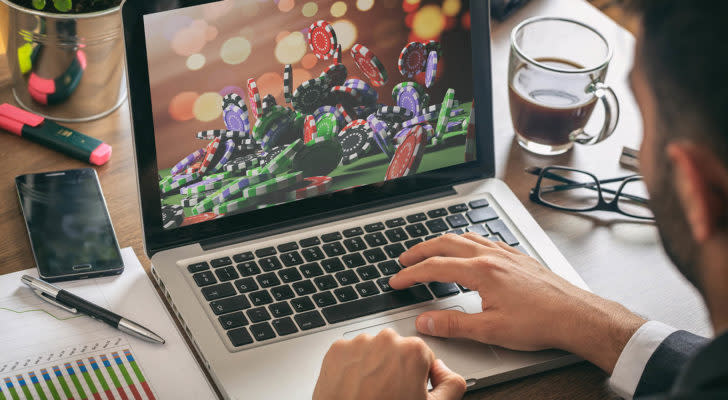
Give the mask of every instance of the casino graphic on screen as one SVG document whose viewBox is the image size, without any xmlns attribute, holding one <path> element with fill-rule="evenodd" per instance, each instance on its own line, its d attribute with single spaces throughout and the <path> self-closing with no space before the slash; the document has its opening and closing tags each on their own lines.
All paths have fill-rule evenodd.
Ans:
<svg viewBox="0 0 728 400">
<path fill-rule="evenodd" d="M 144 18 L 164 229 L 170 229 L 360 186 L 384 182 L 475 160 L 470 14 L 468 0 L 320 0 L 229 0 L 148 15 Z"/>
</svg>

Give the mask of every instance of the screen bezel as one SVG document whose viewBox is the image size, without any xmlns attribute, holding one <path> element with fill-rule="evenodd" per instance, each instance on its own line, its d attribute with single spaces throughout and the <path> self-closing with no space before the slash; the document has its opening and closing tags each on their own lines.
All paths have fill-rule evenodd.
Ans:
<svg viewBox="0 0 728 400">
<path fill-rule="evenodd" d="M 15 178 L 16 189 L 35 263 L 40 277 L 47 280 L 59 280 L 76 279 L 119 274 L 124 270 L 124 264 L 117 238 L 100 185 L 96 171 L 91 168 L 69 170 L 20 175 Z M 105 229 L 109 230 L 113 238 L 117 257 L 109 260 L 97 260 L 68 266 L 68 273 L 51 273 L 45 264 L 40 261 L 36 255 L 36 248 L 38 244 L 34 242 L 27 211 L 23 205 L 25 205 L 22 185 L 42 184 L 48 182 L 53 181 L 70 183 L 78 179 L 84 179 L 94 183 L 96 190 L 97 198 L 92 200 L 100 202 L 105 215 Z M 90 265 L 91 269 L 73 270 L 73 266 Z"/>
<path fill-rule="evenodd" d="M 275 227 L 284 222 L 291 225 L 319 218 L 323 215 L 352 208 L 365 209 L 384 200 L 404 200 L 418 197 L 439 188 L 450 188 L 455 184 L 495 176 L 490 37 L 490 1 L 471 0 L 471 33 L 475 111 L 476 143 L 476 160 L 388 182 L 382 182 L 282 205 L 168 230 L 162 229 L 161 204 L 158 176 L 146 42 L 143 19 L 145 15 L 214 2 L 210 0 L 180 0 L 175 2 L 130 0 L 124 3 L 122 10 L 126 51 L 130 109 L 140 197 L 140 202 L 146 254 L 150 257 L 159 251 L 184 245 L 236 235 L 244 236 L 248 233 L 264 231 L 268 227 Z"/>
</svg>

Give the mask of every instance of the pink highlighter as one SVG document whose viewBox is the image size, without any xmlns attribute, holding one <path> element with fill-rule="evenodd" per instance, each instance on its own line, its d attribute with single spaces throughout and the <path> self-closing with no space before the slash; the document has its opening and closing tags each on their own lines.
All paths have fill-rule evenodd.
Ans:
<svg viewBox="0 0 728 400">
<path fill-rule="evenodd" d="M 110 159 L 112 152 L 112 147 L 98 139 L 87 136 L 81 133 L 9 104 L 0 104 L 0 128 L 63 153 L 94 165 L 103 165 Z"/>
</svg>

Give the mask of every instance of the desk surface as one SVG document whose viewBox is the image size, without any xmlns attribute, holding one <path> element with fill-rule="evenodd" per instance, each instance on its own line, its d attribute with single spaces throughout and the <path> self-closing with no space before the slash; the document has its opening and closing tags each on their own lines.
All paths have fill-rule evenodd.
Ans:
<svg viewBox="0 0 728 400">
<path fill-rule="evenodd" d="M 574 215 L 554 211 L 528 202 L 528 192 L 536 179 L 522 172 L 526 166 L 569 165 L 592 171 L 599 176 L 610 177 L 624 172 L 617 163 L 622 145 L 637 147 L 641 139 L 641 122 L 638 110 L 625 80 L 631 64 L 634 37 L 586 2 L 570 0 L 534 0 L 507 21 L 493 25 L 493 52 L 494 106 L 497 176 L 508 184 L 596 294 L 619 301 L 640 314 L 701 334 L 711 334 L 704 306 L 695 292 L 678 274 L 664 255 L 656 229 L 650 224 L 637 223 L 608 214 Z M 510 31 L 520 21 L 533 15 L 557 15 L 575 18 L 591 24 L 605 35 L 613 46 L 615 55 L 606 82 L 614 87 L 622 106 L 621 121 L 613 137 L 594 147 L 579 147 L 564 155 L 553 158 L 539 157 L 523 151 L 514 140 L 507 100 L 507 61 Z M 128 109 L 126 105 L 106 118 L 95 122 L 67 125 L 105 141 L 114 147 L 114 155 L 108 164 L 97 169 L 121 247 L 132 246 L 147 271 L 150 264 L 143 251 Z M 15 176 L 26 173 L 82 167 L 86 165 L 33 143 L 5 134 L 0 134 L 0 159 L 3 163 L 0 178 L 0 274 L 33 267 L 33 261 L 13 182 Z M 606 399 L 615 397 L 607 388 L 606 375 L 590 364 L 580 364 L 469 393 L 465 399 L 556 398 Z M 9 84 L 9 70 L 0 55 L 0 102 L 13 102 Z"/>
</svg>

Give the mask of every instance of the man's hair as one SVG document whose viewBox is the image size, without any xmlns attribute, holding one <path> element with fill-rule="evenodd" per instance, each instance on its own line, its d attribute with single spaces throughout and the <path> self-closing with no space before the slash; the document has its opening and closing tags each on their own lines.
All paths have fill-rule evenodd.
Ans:
<svg viewBox="0 0 728 400">
<path fill-rule="evenodd" d="M 659 126 L 665 143 L 677 138 L 689 138 L 709 146 L 728 169 L 728 19 L 728 1 L 720 0 L 625 0 L 626 6 L 642 18 L 642 51 L 637 56 L 644 67 L 645 74 L 657 100 L 658 116 L 661 120 Z"/>
</svg>

